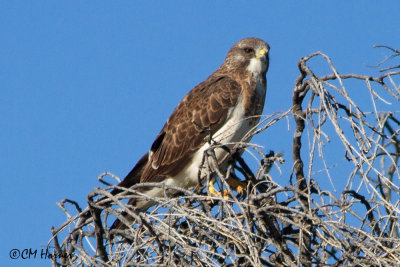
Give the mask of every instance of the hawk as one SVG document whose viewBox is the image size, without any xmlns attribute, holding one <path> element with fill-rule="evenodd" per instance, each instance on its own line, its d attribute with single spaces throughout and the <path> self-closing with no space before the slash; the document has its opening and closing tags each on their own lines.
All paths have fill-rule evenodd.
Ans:
<svg viewBox="0 0 400 267">
<path fill-rule="evenodd" d="M 128 188 L 139 183 L 161 183 L 187 189 L 193 187 L 199 183 L 198 175 L 204 152 L 210 146 L 209 137 L 214 141 L 232 147 L 234 142 L 239 142 L 258 122 L 264 106 L 266 91 L 266 74 L 269 64 L 269 45 L 263 40 L 256 38 L 247 38 L 239 41 L 228 52 L 222 65 L 204 81 L 196 86 L 185 96 L 172 113 L 151 146 L 150 151 L 141 158 L 130 172 L 118 186 Z M 163 197 L 163 189 L 158 187 L 140 187 L 140 191 L 150 198 Z M 153 201 L 132 199 L 127 203 L 141 209 L 146 209 L 153 205 Z M 222 148 L 216 148 L 214 151 L 219 164 L 223 163 L 228 158 L 228 152 Z M 110 229 L 122 229 L 127 227 L 117 219 Z M 115 189 L 114 194 L 120 191 Z"/>
</svg>

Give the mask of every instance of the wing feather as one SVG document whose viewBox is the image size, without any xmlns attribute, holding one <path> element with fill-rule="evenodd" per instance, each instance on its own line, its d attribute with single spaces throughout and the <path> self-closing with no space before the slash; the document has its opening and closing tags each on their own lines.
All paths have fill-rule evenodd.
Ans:
<svg viewBox="0 0 400 267">
<path fill-rule="evenodd" d="M 167 177 L 172 176 L 181 170 L 199 148 L 206 142 L 205 137 L 209 135 L 209 132 L 214 133 L 223 126 L 226 121 L 230 109 L 236 105 L 239 96 L 241 92 L 241 85 L 233 79 L 227 76 L 217 77 L 210 76 L 207 80 L 195 87 L 182 101 L 176 108 L 152 145 L 149 158 L 149 162 L 144 169 L 140 182 L 147 182 L 152 181 L 152 177 L 157 176 Z"/>
</svg>

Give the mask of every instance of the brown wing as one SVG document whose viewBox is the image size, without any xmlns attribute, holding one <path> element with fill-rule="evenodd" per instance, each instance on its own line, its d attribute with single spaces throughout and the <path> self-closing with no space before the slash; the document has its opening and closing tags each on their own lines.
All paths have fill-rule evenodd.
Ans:
<svg viewBox="0 0 400 267">
<path fill-rule="evenodd" d="M 179 172 L 191 158 L 196 151 L 205 143 L 205 137 L 216 132 L 222 127 L 226 120 L 230 109 L 236 105 L 239 96 L 241 92 L 241 85 L 233 79 L 226 76 L 218 77 L 210 76 L 207 80 L 197 86 L 190 92 L 187 95 L 175 109 L 154 142 L 149 153 L 149 160 L 144 168 L 140 181 L 141 182 L 160 181 Z"/>
<path fill-rule="evenodd" d="M 148 161 L 148 153 L 146 153 L 136 164 L 133 168 L 128 174 L 118 185 L 118 186 L 128 188 L 140 182 L 140 179 L 143 173 L 144 168 L 146 165 Z M 122 190 L 114 189 L 111 194 L 116 194 L 120 192 Z"/>
</svg>

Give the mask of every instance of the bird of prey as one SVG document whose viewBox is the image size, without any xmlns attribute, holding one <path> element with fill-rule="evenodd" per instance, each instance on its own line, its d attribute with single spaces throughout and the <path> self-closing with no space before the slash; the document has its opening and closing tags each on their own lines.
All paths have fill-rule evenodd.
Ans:
<svg viewBox="0 0 400 267">
<path fill-rule="evenodd" d="M 234 142 L 239 142 L 258 122 L 264 106 L 266 91 L 266 74 L 269 64 L 269 45 L 263 40 L 256 38 L 247 38 L 239 41 L 229 50 L 222 65 L 204 81 L 196 86 L 185 96 L 172 113 L 162 129 L 155 139 L 148 153 L 143 156 L 119 185 L 121 187 L 129 188 L 138 183 L 161 183 L 186 189 L 196 186 L 199 182 L 198 175 L 204 152 L 210 146 L 209 137 L 216 142 L 232 148 Z M 163 197 L 163 189 L 158 187 L 140 187 L 141 192 L 150 198 Z M 155 204 L 147 200 L 131 199 L 127 204 L 142 209 L 146 209 Z M 219 165 L 229 157 L 227 150 L 220 147 L 213 150 Z M 117 219 L 110 229 L 123 229 L 127 227 Z"/>
</svg>

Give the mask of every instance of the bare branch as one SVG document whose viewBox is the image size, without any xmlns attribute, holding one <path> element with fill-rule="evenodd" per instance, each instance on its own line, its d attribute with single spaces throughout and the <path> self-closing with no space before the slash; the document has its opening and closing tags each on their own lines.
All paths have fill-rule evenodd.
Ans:
<svg viewBox="0 0 400 267">
<path fill-rule="evenodd" d="M 373 76 L 354 74 L 340 74 L 329 57 L 319 51 L 299 60 L 298 68 L 300 73 L 295 82 L 290 110 L 262 117 L 260 124 L 247 134 L 243 141 L 272 127 L 286 126 L 286 120 L 295 122 L 292 144 L 293 167 L 287 165 L 281 153 L 265 153 L 259 145 L 241 141 L 230 150 L 226 144 L 219 144 L 210 139 L 210 149 L 206 150 L 199 172 L 199 184 L 193 191 L 158 183 L 138 184 L 128 189 L 113 185 L 102 178 L 108 175 L 119 181 L 111 172 L 100 175 L 99 180 L 107 188 L 96 188 L 87 197 L 87 208 L 82 210 L 73 200 L 64 200 L 58 205 L 66 215 L 66 222 L 56 229 L 52 227 L 54 255 L 65 255 L 53 259 L 53 266 L 129 266 L 133 265 L 186 266 L 300 266 L 396 266 L 400 260 L 400 197 L 400 136 L 400 111 L 392 108 L 400 99 L 399 70 Z M 216 147 L 226 149 L 231 156 L 227 170 L 219 169 L 214 152 Z M 331 70 L 328 74 L 318 76 L 311 66 L 314 58 L 323 59 Z M 128 198 L 155 202 L 154 206 L 145 211 L 126 205 Z M 163 197 L 152 199 L 140 192 L 143 187 L 160 188 L 165 192 Z M 209 195 L 207 183 L 213 178 L 222 195 Z M 110 230 L 109 226 L 117 218 L 129 227 L 125 230 Z M 232 178 L 247 186 L 247 191 L 238 192 L 228 182 Z M 247 157 L 258 160 L 258 167 L 250 163 Z M 116 195 L 109 193 L 115 189 L 122 191 Z M 126 219 L 126 214 L 134 220 L 134 225 Z M 397 54 L 398 50 L 382 46 Z M 308 143 L 303 142 L 303 136 L 308 137 Z M 274 174 L 276 166 L 280 175 Z M 72 204 L 72 212 L 66 204 Z"/>
</svg>

